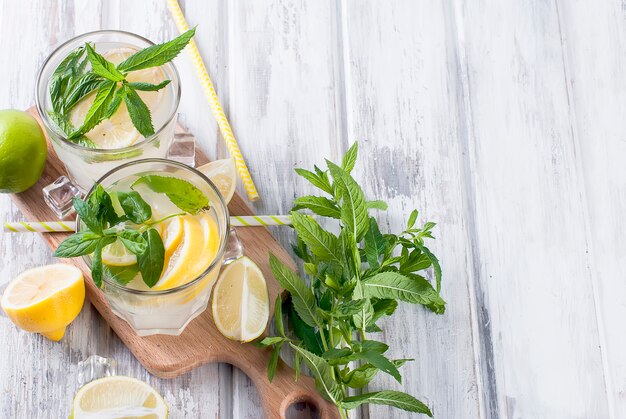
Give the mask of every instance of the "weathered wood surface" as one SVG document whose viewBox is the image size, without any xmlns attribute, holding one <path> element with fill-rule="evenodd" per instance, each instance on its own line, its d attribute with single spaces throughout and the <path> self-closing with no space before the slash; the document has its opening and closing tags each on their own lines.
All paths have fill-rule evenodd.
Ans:
<svg viewBox="0 0 626 419">
<path fill-rule="evenodd" d="M 313 1 L 183 1 L 190 24 L 199 24 L 198 42 L 263 199 L 254 205 L 259 213 L 287 212 L 294 197 L 312 191 L 291 169 L 337 158 L 357 138 L 363 151 L 355 175 L 363 181 L 368 196 L 387 200 L 391 208 L 379 216 L 383 226 L 399 229 L 411 210 L 419 207 L 423 218 L 439 222 L 435 249 L 443 262 L 447 313 L 439 317 L 405 304 L 384 327 L 394 355 L 417 358 L 404 367 L 404 388 L 429 403 L 438 418 L 620 418 L 626 416 L 626 339 L 622 329 L 626 311 L 626 169 L 626 78 L 626 10 L 619 0 L 505 2 L 494 0 L 412 1 L 337 0 Z M 8 320 L 0 318 L 0 335 L 6 350 L 0 351 L 0 410 L 8 417 L 64 417 L 76 388 L 76 362 L 94 353 L 117 358 L 120 372 L 147 380 L 165 396 L 173 417 L 258 418 L 260 397 L 246 375 L 226 364 L 204 366 L 174 380 L 160 380 L 148 375 L 92 307 L 86 306 L 60 345 L 15 330 Z M 0 69 L 0 107 L 27 108 L 32 104 L 36 71 L 54 45 L 80 33 L 101 28 L 127 29 L 160 41 L 177 33 L 162 0 L 43 1 L 15 2 L 0 0 L 0 48 L 5 58 Z M 201 139 L 203 148 L 212 159 L 227 154 L 187 57 L 176 60 L 183 79 L 182 122 Z M 26 268 L 53 261 L 46 244 L 36 235 L 1 235 L 0 240 L 0 279 L 4 283 Z M 359 412 L 359 417 L 409 417 L 378 405 Z M 21 220 L 21 215 L 7 197 L 0 197 L 0 219 Z M 285 247 L 292 238 L 289 229 L 272 230 Z M 381 377 L 370 388 L 398 385 Z"/>
</svg>

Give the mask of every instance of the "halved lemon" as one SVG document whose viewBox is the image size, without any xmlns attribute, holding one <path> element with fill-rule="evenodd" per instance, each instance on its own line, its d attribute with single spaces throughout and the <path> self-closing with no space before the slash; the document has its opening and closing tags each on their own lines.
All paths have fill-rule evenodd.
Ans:
<svg viewBox="0 0 626 419">
<path fill-rule="evenodd" d="M 265 279 L 260 269 L 253 261 L 246 257 L 242 257 L 226 267 L 218 279 L 213 292 L 212 308 L 213 316 L 216 326 L 221 333 L 229 339 L 248 342 L 260 336 L 266 328 L 269 317 L 269 300 L 267 287 Z"/>
<path fill-rule="evenodd" d="M 102 253 L 102 260 L 103 264 L 111 266 L 127 266 L 132 265 L 137 263 L 137 259 L 135 255 L 128 250 L 120 240 L 117 240 L 111 244 L 104 247 Z"/>
<path fill-rule="evenodd" d="M 199 167 L 197 169 L 211 180 L 217 187 L 227 204 L 229 203 L 233 196 L 236 188 L 237 174 L 235 162 L 233 158 L 216 160 Z"/>
<path fill-rule="evenodd" d="M 110 118 L 103 121 L 84 135 L 95 143 L 97 148 L 112 149 L 127 147 L 135 143 L 141 136 L 132 123 L 126 105 L 122 102 L 117 112 Z M 165 75 L 161 69 L 157 67 L 132 72 L 125 78 L 130 82 L 143 82 L 157 84 L 165 81 Z M 70 112 L 70 121 L 76 129 L 82 125 L 89 110 L 94 101 L 96 95 L 95 91 L 76 105 Z M 118 64 L 137 51 L 129 48 L 119 48 L 107 52 L 102 55 L 114 64 Z M 146 92 L 141 91 L 137 93 L 152 111 L 157 106 L 163 95 L 164 89 L 158 91 Z"/>
<path fill-rule="evenodd" d="M 81 311 L 85 296 L 85 289 L 82 271 L 75 267 L 67 264 L 53 264 L 27 270 L 21 274 L 8 285 L 2 297 L 1 306 L 7 315 L 17 327 L 26 331 L 39 333 L 52 340 L 57 341 L 63 337 L 67 325 L 71 323 Z"/>
<path fill-rule="evenodd" d="M 146 383 L 131 377 L 119 376 L 111 376 L 92 381 L 81 388 L 77 393 L 74 399 L 70 419 L 103 418 L 130 418 L 163 419 L 168 417 L 168 408 L 163 398 L 156 390 Z"/>
</svg>

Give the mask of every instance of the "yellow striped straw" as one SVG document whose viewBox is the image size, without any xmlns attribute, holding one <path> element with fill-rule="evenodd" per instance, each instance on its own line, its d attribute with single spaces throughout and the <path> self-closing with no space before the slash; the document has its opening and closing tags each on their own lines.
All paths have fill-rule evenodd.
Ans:
<svg viewBox="0 0 626 419">
<path fill-rule="evenodd" d="M 38 222 L 5 222 L 3 225 L 3 231 L 16 233 L 27 232 L 50 233 L 59 232 L 74 232 L 76 227 L 75 221 L 40 221 Z M 254 215 L 252 216 L 230 216 L 230 222 L 233 227 L 275 226 L 281 226 L 292 225 L 291 216 L 287 215 L 262 215 L 258 216 Z"/>
<path fill-rule="evenodd" d="M 231 156 L 234 158 L 237 169 L 249 198 L 252 202 L 258 200 L 259 196 L 230 125 L 219 101 L 218 97 L 196 44 L 193 38 L 187 46 L 187 51 L 190 53 L 192 61 L 198 74 L 201 84 Z M 177 0 L 168 0 L 168 7 L 172 15 L 180 33 L 186 32 L 189 28 L 179 4 Z"/>
</svg>

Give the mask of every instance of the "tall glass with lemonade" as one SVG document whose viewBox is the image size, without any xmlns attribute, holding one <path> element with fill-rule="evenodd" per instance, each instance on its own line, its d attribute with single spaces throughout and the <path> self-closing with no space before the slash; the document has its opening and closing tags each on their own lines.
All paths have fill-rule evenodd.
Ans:
<svg viewBox="0 0 626 419">
<path fill-rule="evenodd" d="M 87 33 L 72 39 L 58 47 L 45 61 L 39 73 L 36 89 L 36 101 L 38 110 L 49 137 L 59 158 L 64 164 L 72 181 L 84 191 L 88 190 L 97 179 L 118 165 L 137 159 L 148 158 L 165 158 L 173 137 L 180 96 L 180 80 L 175 66 L 169 61 L 161 65 L 144 68 L 147 62 L 134 71 L 119 71 L 108 68 L 106 63 L 93 75 L 95 69 L 88 50 L 90 46 L 95 53 L 91 57 L 102 57 L 114 67 L 119 65 L 137 52 L 155 45 L 149 40 L 128 32 L 107 30 Z M 151 118 L 152 129 L 137 129 L 139 111 L 147 109 Z M 102 119 L 99 123 L 79 135 L 74 135 L 88 119 Z"/>
<path fill-rule="evenodd" d="M 163 243 L 164 263 L 161 275 L 153 286 L 148 286 L 142 277 L 137 257 L 129 251 L 126 243 L 120 238 L 103 248 L 101 261 L 104 269 L 102 280 L 102 289 L 114 313 L 126 321 L 141 336 L 156 334 L 179 335 L 189 322 L 206 309 L 212 288 L 221 267 L 228 255 L 230 233 L 228 209 L 216 186 L 197 170 L 176 162 L 159 159 L 146 159 L 125 164 L 111 171 L 100 179 L 99 183 L 110 196 L 117 215 L 121 217 L 128 208 L 123 208 L 130 193 L 138 193 L 150 207 L 152 217 L 141 227 L 136 229 L 141 232 L 148 226 L 157 230 Z M 185 212 L 170 199 L 167 187 L 162 187 L 170 179 L 183 180 L 201 192 L 208 200 L 208 207 L 194 214 Z M 91 269 L 94 255 L 87 255 L 83 258 Z M 125 222 L 121 227 L 134 228 L 131 222 Z M 87 196 L 86 202 L 95 191 L 95 185 Z M 81 230 L 86 229 L 85 224 L 80 222 Z"/>
</svg>

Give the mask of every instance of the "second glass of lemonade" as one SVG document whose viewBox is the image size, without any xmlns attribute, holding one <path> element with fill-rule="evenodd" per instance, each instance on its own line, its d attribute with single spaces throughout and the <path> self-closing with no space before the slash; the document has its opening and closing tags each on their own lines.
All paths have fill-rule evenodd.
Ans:
<svg viewBox="0 0 626 419">
<path fill-rule="evenodd" d="M 102 288 L 113 312 L 128 323 L 140 336 L 156 334 L 179 335 L 190 321 L 206 309 L 212 288 L 222 264 L 230 259 L 229 247 L 238 248 L 236 235 L 230 236 L 230 229 L 228 209 L 216 186 L 200 172 L 183 164 L 163 159 L 146 159 L 124 164 L 108 173 L 97 182 L 111 195 L 115 205 L 115 197 L 118 192 L 137 191 L 151 207 L 153 221 L 168 219 L 155 227 L 161 236 L 165 252 L 165 264 L 159 281 L 151 289 L 142 281 L 140 273 L 129 279 L 125 274 L 130 271 L 134 276 L 137 261 L 133 254 L 124 251 L 124 246 L 118 241 L 105 248 L 102 257 L 105 272 Z M 141 176 L 154 175 L 162 177 L 174 177 L 188 182 L 197 188 L 208 198 L 210 208 L 195 214 L 181 214 L 181 210 L 172 203 L 164 193 L 156 193 L 144 185 L 133 185 Z M 86 262 L 91 268 L 91 257 L 84 257 Z"/>
<path fill-rule="evenodd" d="M 59 158 L 63 162 L 72 181 L 84 191 L 88 190 L 96 180 L 118 165 L 134 160 L 148 158 L 165 158 L 173 138 L 180 95 L 180 81 L 176 68 L 171 62 L 161 66 L 129 73 L 127 81 L 157 84 L 166 80 L 172 81 L 159 91 L 142 91 L 138 93 L 150 110 L 155 133 L 147 138 L 142 136 L 134 127 L 124 102 L 111 118 L 107 119 L 85 134 L 91 145 L 86 146 L 70 141 L 51 116 L 52 102 L 50 91 L 54 72 L 69 54 L 88 43 L 92 45 L 97 52 L 114 64 L 118 64 L 136 52 L 154 44 L 148 40 L 128 32 L 107 30 L 87 33 L 72 39 L 58 47 L 45 61 L 38 76 L 36 91 L 36 100 L 37 108 L 50 139 Z M 71 109 L 68 120 L 75 126 L 80 126 L 95 98 L 94 92 Z"/>
</svg>

